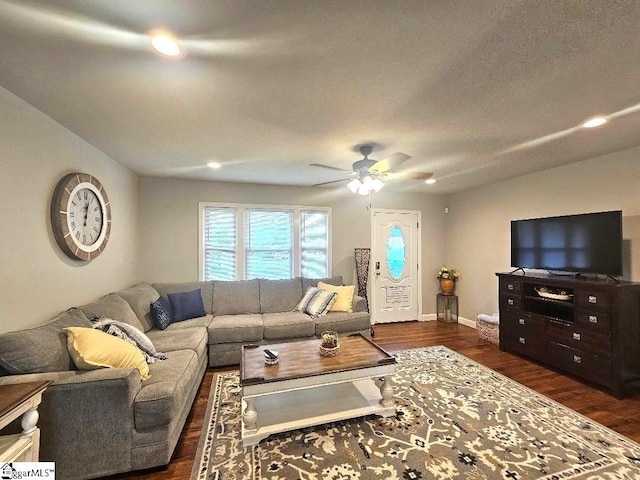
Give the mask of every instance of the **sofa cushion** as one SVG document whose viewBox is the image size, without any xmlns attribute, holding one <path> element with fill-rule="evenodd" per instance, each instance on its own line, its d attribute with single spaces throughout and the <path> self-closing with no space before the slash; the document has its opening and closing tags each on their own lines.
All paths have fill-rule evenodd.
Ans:
<svg viewBox="0 0 640 480">
<path fill-rule="evenodd" d="M 279 280 L 271 280 L 259 279 L 259 286 L 260 309 L 261 313 L 268 313 L 289 312 L 293 310 L 301 299 L 303 292 L 301 278 L 297 277 L 293 279 Z"/>
<path fill-rule="evenodd" d="M 29 329 L 5 333 L 0 336 L 0 366 L 10 374 L 24 374 L 76 370 L 75 366 L 67 350 L 67 338 L 63 329 L 67 327 L 86 327 L 91 328 L 92 324 L 81 310 L 75 309 L 70 309 L 53 318 L 48 323 Z"/>
<path fill-rule="evenodd" d="M 143 331 L 146 332 L 150 330 L 154 325 L 150 309 L 150 304 L 157 300 L 160 296 L 158 292 L 151 285 L 144 283 L 140 283 L 122 291 L 116 293 L 126 300 L 136 315 L 138 319 L 143 326 Z"/>
<path fill-rule="evenodd" d="M 335 331 L 339 333 L 354 332 L 366 330 L 370 329 L 370 317 L 368 312 L 355 312 L 351 313 L 343 312 L 329 312 L 328 314 L 322 317 L 315 319 L 315 334 L 319 335 L 323 332 L 328 330 Z"/>
<path fill-rule="evenodd" d="M 315 328 L 313 319 L 304 313 L 298 312 L 285 312 L 283 313 L 277 313 L 263 314 L 264 330 L 264 338 L 269 340 L 291 338 L 296 338 L 313 337 Z"/>
<path fill-rule="evenodd" d="M 176 293 L 187 292 L 200 289 L 201 293 L 202 301 L 206 315 L 212 313 L 213 292 L 213 282 L 209 281 L 204 281 L 200 282 L 163 283 L 153 284 L 153 287 L 163 296 L 168 300 L 168 293 Z"/>
<path fill-rule="evenodd" d="M 166 425 L 179 416 L 188 400 L 188 396 L 196 374 L 199 370 L 198 365 L 198 358 L 195 352 L 190 349 L 167 352 L 167 360 L 153 364 L 149 366 L 151 377 L 144 382 L 134 401 L 134 421 L 136 430 L 143 430 L 162 425 Z"/>
<path fill-rule="evenodd" d="M 206 355 L 208 334 L 207 328 L 190 328 L 171 331 L 152 330 L 147 334 L 158 350 L 166 354 L 173 351 L 190 349 L 196 352 L 199 357 Z"/>
<path fill-rule="evenodd" d="M 167 328 L 173 321 L 173 317 L 170 302 L 161 295 L 158 299 L 150 304 L 150 309 L 153 322 L 154 326 L 158 329 L 163 330 Z"/>
<path fill-rule="evenodd" d="M 215 316 L 241 314 L 256 314 L 260 313 L 260 302 L 259 285 L 258 280 L 245 280 L 243 281 L 214 281 L 213 304 L 213 312 Z"/>
<path fill-rule="evenodd" d="M 179 322 L 188 319 L 202 317 L 206 315 L 202 301 L 201 290 L 197 289 L 188 292 L 170 293 L 168 295 L 170 303 L 173 317 L 173 322 Z"/>
<path fill-rule="evenodd" d="M 318 284 L 318 288 L 331 292 L 337 293 L 337 297 L 335 303 L 331 306 L 330 311 L 342 311 L 351 313 L 353 310 L 352 306 L 355 288 L 355 286 L 337 286 L 325 283 L 321 281 Z"/>
<path fill-rule="evenodd" d="M 81 370 L 93 370 L 99 368 L 138 368 L 142 380 L 149 378 L 149 369 L 141 350 L 124 340 L 106 333 L 98 329 L 83 327 L 68 327 L 64 329 L 68 335 L 67 345 L 69 353 L 77 368 Z"/>
<path fill-rule="evenodd" d="M 213 317 L 208 328 L 208 343 L 213 344 L 239 342 L 254 342 L 263 340 L 263 322 L 262 315 L 258 314 L 240 314 L 236 315 L 225 315 Z"/>
<path fill-rule="evenodd" d="M 318 278 L 314 279 L 302 277 L 302 285 L 303 291 L 307 291 L 308 287 L 312 286 L 317 287 L 318 282 L 322 281 L 323 282 L 329 284 L 338 286 L 343 285 L 343 281 L 342 276 L 334 276 L 336 277 L 324 278 Z"/>
<path fill-rule="evenodd" d="M 175 331 L 185 329 L 189 329 L 195 327 L 200 327 L 207 328 L 211 322 L 212 316 L 210 315 L 206 315 L 204 316 L 186 320 L 179 322 L 175 322 L 167 327 L 166 331 Z"/>
<path fill-rule="evenodd" d="M 78 307 L 86 316 L 90 320 L 96 317 L 107 317 L 114 320 L 126 323 L 144 331 L 144 327 L 126 300 L 122 297 L 115 293 L 111 293 L 102 297 L 95 302 Z"/>
</svg>

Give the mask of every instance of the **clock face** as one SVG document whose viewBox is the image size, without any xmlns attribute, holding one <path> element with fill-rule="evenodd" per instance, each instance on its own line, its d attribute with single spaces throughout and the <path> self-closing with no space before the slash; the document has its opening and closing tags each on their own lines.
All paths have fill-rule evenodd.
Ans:
<svg viewBox="0 0 640 480">
<path fill-rule="evenodd" d="M 59 246 L 70 258 L 84 260 L 91 260 L 100 254 L 104 249 L 109 238 L 111 223 L 111 213 L 109 200 L 103 187 L 97 179 L 87 174 L 79 173 L 73 173 L 62 178 L 55 189 L 51 205 L 51 217 L 53 233 Z"/>
<path fill-rule="evenodd" d="M 70 197 L 67 217 L 69 224 L 69 229 L 71 233 L 75 238 L 77 242 L 85 246 L 93 245 L 98 240 L 103 229 L 103 205 L 97 194 L 90 188 L 78 188 L 73 197 Z"/>
</svg>

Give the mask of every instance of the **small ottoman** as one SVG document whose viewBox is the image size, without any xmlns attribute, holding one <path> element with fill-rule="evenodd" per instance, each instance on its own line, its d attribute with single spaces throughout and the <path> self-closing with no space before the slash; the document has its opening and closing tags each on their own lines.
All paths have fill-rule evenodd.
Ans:
<svg viewBox="0 0 640 480">
<path fill-rule="evenodd" d="M 477 332 L 479 337 L 496 345 L 499 345 L 499 316 L 497 313 L 493 315 L 488 315 L 482 314 L 478 315 L 476 325 Z"/>
</svg>

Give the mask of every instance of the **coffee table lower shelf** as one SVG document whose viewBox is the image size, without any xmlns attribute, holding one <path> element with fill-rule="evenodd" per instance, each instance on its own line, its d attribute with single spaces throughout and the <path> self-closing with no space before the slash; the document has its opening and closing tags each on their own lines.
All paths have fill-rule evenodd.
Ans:
<svg viewBox="0 0 640 480">
<path fill-rule="evenodd" d="M 377 383 L 371 378 L 345 382 L 266 394 L 259 394 L 255 396 L 243 395 L 243 406 L 242 438 L 244 447 L 255 445 L 272 434 L 288 431 L 331 422 L 373 414 L 388 417 L 396 414 L 390 383 L 384 386 L 382 381 Z M 248 428 L 252 423 L 255 428 Z"/>
</svg>

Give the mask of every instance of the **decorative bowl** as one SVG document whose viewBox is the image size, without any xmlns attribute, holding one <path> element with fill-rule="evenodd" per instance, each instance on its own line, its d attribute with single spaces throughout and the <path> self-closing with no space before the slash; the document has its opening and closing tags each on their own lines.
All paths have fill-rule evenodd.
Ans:
<svg viewBox="0 0 640 480">
<path fill-rule="evenodd" d="M 338 346 L 329 348 L 330 347 L 325 347 L 321 344 L 319 347 L 320 355 L 324 357 L 336 357 L 340 352 L 340 346 L 338 343 Z"/>
</svg>

